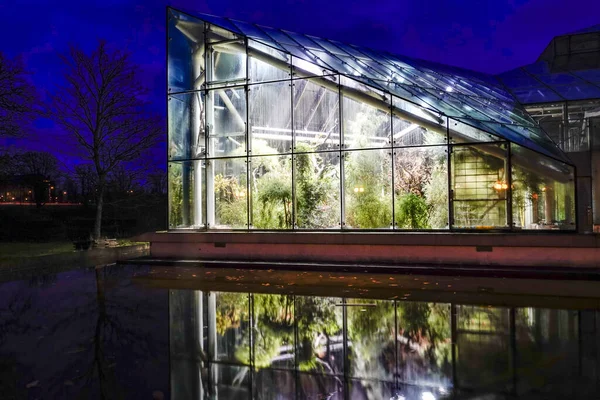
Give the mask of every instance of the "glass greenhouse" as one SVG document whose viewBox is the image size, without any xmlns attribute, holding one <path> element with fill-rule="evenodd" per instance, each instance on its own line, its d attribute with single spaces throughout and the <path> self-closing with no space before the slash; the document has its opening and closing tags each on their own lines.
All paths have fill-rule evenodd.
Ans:
<svg viewBox="0 0 600 400">
<path fill-rule="evenodd" d="M 305 230 L 472 230 L 575 229 L 575 172 L 572 163 L 522 107 L 492 76 L 403 57 L 306 35 L 205 15 L 197 18 L 169 8 L 168 14 L 169 226 L 173 229 Z"/>
</svg>

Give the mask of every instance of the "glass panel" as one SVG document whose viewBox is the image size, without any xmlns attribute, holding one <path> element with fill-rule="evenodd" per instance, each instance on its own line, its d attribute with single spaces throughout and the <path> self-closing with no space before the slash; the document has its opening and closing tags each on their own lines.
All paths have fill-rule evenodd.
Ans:
<svg viewBox="0 0 600 400">
<path fill-rule="evenodd" d="M 384 149 L 380 150 L 361 150 L 344 152 L 344 176 L 345 228 L 354 229 L 370 229 L 391 228 L 392 222 L 392 196 L 391 192 L 392 176 L 392 170 L 391 149 Z"/>
<path fill-rule="evenodd" d="M 393 382 L 396 365 L 395 348 L 395 338 L 396 334 L 394 302 L 384 300 L 348 299 L 346 304 L 348 331 L 348 365 L 349 369 L 348 376 L 358 378 Z"/>
<path fill-rule="evenodd" d="M 600 98 L 600 88 L 597 87 L 590 84 L 581 84 L 577 85 L 569 85 L 555 86 L 551 87 L 567 100 L 575 100 L 595 98 Z"/>
<path fill-rule="evenodd" d="M 254 328 L 253 332 L 254 350 L 254 364 L 257 369 L 267 368 L 288 369 L 295 369 L 295 349 L 294 328 L 295 324 L 294 299 L 293 295 L 258 294 L 254 294 Z"/>
<path fill-rule="evenodd" d="M 400 229 L 442 229 L 448 227 L 448 185 L 447 146 L 430 146 L 432 147 L 408 148 L 394 149 L 394 174 L 395 228 Z"/>
<path fill-rule="evenodd" d="M 294 90 L 294 117 L 295 139 L 295 152 L 312 151 L 321 151 L 339 148 L 340 138 L 339 113 L 339 92 L 333 89 L 336 84 L 324 83 L 321 78 L 316 79 L 309 79 L 295 80 L 293 84 Z"/>
<path fill-rule="evenodd" d="M 228 42 L 211 45 L 212 53 L 212 74 L 208 74 L 211 82 L 233 81 L 244 80 L 246 77 L 246 49 L 243 41 L 237 42 Z"/>
<path fill-rule="evenodd" d="M 436 303 L 410 302 L 397 302 L 398 339 L 397 343 L 398 365 L 398 374 L 400 382 L 415 385 L 425 385 L 437 388 L 449 388 L 452 383 L 452 342 L 450 320 L 450 304 Z"/>
<path fill-rule="evenodd" d="M 261 29 L 254 25 L 246 22 L 235 20 L 230 20 L 232 24 L 236 27 L 245 35 L 249 37 L 256 38 L 262 42 L 274 47 L 280 48 L 276 42 L 262 31 Z"/>
<path fill-rule="evenodd" d="M 310 153 L 296 154 L 294 158 L 295 178 L 295 206 L 296 226 L 300 228 L 313 229 L 319 229 L 340 228 L 340 156 L 339 152 L 325 152 L 323 153 Z"/>
<path fill-rule="evenodd" d="M 486 125 L 476 120 L 469 120 L 465 123 L 455 119 L 449 119 L 449 134 L 451 143 L 485 142 L 496 141 L 501 140 L 500 137 L 494 135 L 484 130 L 477 128 L 480 127 L 491 131 L 492 130 Z"/>
<path fill-rule="evenodd" d="M 588 81 L 595 82 L 600 82 L 600 69 L 591 69 L 593 70 L 573 71 L 572 72 L 572 73 Z"/>
<path fill-rule="evenodd" d="M 531 87 L 539 85 L 539 82 L 534 78 L 519 68 L 503 73 L 499 75 L 500 80 L 504 82 L 509 88 L 522 88 Z"/>
<path fill-rule="evenodd" d="M 291 76 L 291 61 L 290 56 L 273 48 L 249 39 L 249 78 L 251 82 L 255 82 L 272 81 L 289 79 Z"/>
<path fill-rule="evenodd" d="M 575 230 L 575 199 L 574 168 L 568 165 L 554 160 L 520 146 L 511 144 L 512 182 L 513 187 L 512 194 L 513 220 L 514 225 L 523 229 L 550 229 Z"/>
<path fill-rule="evenodd" d="M 335 73 L 328 68 L 317 64 L 316 61 L 310 62 L 305 60 L 311 60 L 314 58 L 312 55 L 308 55 L 298 48 L 295 53 L 292 53 L 293 57 L 292 58 L 293 71 L 294 77 L 299 77 L 301 78 L 313 76 L 330 75 Z"/>
<path fill-rule="evenodd" d="M 331 297 L 297 296 L 296 301 L 296 308 L 297 332 L 298 336 L 297 355 L 298 369 L 309 374 L 322 375 L 342 375 L 344 368 L 344 348 L 342 328 L 343 324 L 342 299 Z"/>
<path fill-rule="evenodd" d="M 519 101 L 524 104 L 540 103 L 554 101 L 560 101 L 565 99 L 549 88 L 539 86 L 541 87 L 535 87 L 519 89 L 514 89 L 513 92 Z"/>
<path fill-rule="evenodd" d="M 437 133 L 444 136 L 446 135 L 447 119 L 440 114 L 430 109 L 421 107 L 413 103 L 394 96 L 393 98 L 394 116 L 397 116 L 398 118 L 410 120 L 410 115 L 430 121 L 440 126 L 441 131 Z M 396 135 L 399 131 L 394 125 L 394 131 Z M 408 116 L 404 114 L 408 112 Z"/>
<path fill-rule="evenodd" d="M 248 200 L 247 191 L 247 163 L 246 158 L 236 158 L 232 159 L 218 159 L 209 161 L 208 177 L 214 176 L 213 190 L 214 202 L 214 220 L 210 224 L 211 228 L 246 228 L 248 223 L 247 218 L 247 204 Z"/>
<path fill-rule="evenodd" d="M 204 168 L 203 161 L 191 161 L 187 162 L 175 162 L 169 163 L 168 170 L 169 200 L 169 229 L 182 228 L 198 228 L 204 226 L 203 213 L 205 197 L 203 195 L 204 189 Z"/>
<path fill-rule="evenodd" d="M 488 144 L 486 145 L 460 146 L 452 146 L 452 181 L 454 217 L 453 226 L 459 228 L 466 228 L 487 229 L 507 226 L 506 206 L 508 185 L 507 181 L 506 154 L 506 144 Z"/>
<path fill-rule="evenodd" d="M 259 229 L 290 229 L 293 227 L 292 222 L 292 163 L 291 156 L 264 156 L 262 157 L 252 157 L 250 160 L 249 171 L 251 179 L 252 196 L 251 200 L 252 208 L 252 227 Z"/>
<path fill-rule="evenodd" d="M 457 356 L 456 367 L 459 386 L 465 388 L 478 388 L 490 390 L 510 391 L 512 384 L 512 378 L 510 362 L 509 317 L 509 310 L 504 308 L 468 306 L 457 305 L 457 333 L 456 337 L 457 347 Z"/>
<path fill-rule="evenodd" d="M 180 13 L 174 10 L 170 10 L 168 25 L 168 60 L 167 64 L 168 86 L 169 92 L 180 92 L 195 89 L 199 89 L 204 81 L 204 22 Z"/>
<path fill-rule="evenodd" d="M 426 145 L 441 144 L 446 142 L 446 127 L 441 125 L 435 130 L 430 130 L 420 125 L 419 122 L 412 122 L 394 115 L 392 123 L 393 129 L 393 140 L 394 146 L 419 146 Z M 427 125 L 431 127 L 431 123 Z"/>
<path fill-rule="evenodd" d="M 245 155 L 246 149 L 246 94 L 244 88 L 228 88 L 226 89 L 216 89 L 208 92 L 207 117 L 209 127 L 213 127 L 209 132 L 210 146 L 208 156 L 213 157 L 238 156 Z"/>
<path fill-rule="evenodd" d="M 286 153 L 290 153 L 292 148 L 291 105 L 291 81 L 282 81 L 280 82 L 259 84 L 251 86 L 249 90 L 249 118 L 251 129 L 251 154 L 256 155 Z"/>
<path fill-rule="evenodd" d="M 378 99 L 374 97 L 373 101 L 380 104 L 380 109 L 375 107 L 353 99 L 343 94 L 343 104 L 342 108 L 343 120 L 343 135 L 342 142 L 345 149 L 377 148 L 388 147 L 391 145 L 391 123 L 390 112 L 381 110 L 390 108 L 389 99 L 385 100 L 379 93 Z M 343 84 L 347 83 L 348 79 L 342 79 Z"/>
<path fill-rule="evenodd" d="M 169 96 L 168 105 L 169 151 L 169 160 L 177 160 L 193 158 L 203 158 L 205 155 L 205 116 L 204 111 L 205 97 L 202 92 L 196 92 L 192 93 L 178 94 Z"/>
</svg>

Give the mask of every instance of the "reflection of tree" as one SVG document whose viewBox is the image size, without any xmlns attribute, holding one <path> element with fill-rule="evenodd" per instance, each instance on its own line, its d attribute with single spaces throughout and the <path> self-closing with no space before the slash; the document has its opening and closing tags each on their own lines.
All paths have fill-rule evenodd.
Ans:
<svg viewBox="0 0 600 400">
<path fill-rule="evenodd" d="M 348 337 L 351 344 L 351 351 L 348 356 L 350 363 L 352 376 L 364 378 L 371 378 L 381 380 L 391 380 L 395 366 L 394 338 L 395 326 L 394 303 L 390 301 L 360 300 L 352 300 L 355 306 L 347 307 L 348 323 Z M 365 304 L 364 307 L 357 304 Z"/>
<path fill-rule="evenodd" d="M 0 349 L 3 349 L 9 336 L 18 337 L 39 330 L 39 327 L 30 319 L 22 318 L 31 314 L 32 308 L 32 296 L 30 291 L 24 290 L 18 290 L 11 294 L 9 298 L 5 300 L 0 308 Z M 23 378 L 20 375 L 26 368 L 20 364 L 17 352 L 18 349 L 10 349 L 7 351 L 0 351 L 0 394 L 9 398 L 21 398 L 26 397 L 23 387 L 18 385 L 19 381 Z"/>
<path fill-rule="evenodd" d="M 87 292 L 81 293 L 86 299 L 81 305 L 72 309 L 64 317 L 54 320 L 47 337 L 60 337 L 65 329 L 69 329 L 68 335 L 74 339 L 63 352 L 68 360 L 64 365 L 56 364 L 60 369 L 51 376 L 47 386 L 51 397 L 56 398 L 64 397 L 69 388 L 79 387 L 82 394 L 92 395 L 88 392 L 97 384 L 101 399 L 113 399 L 126 398 L 125 389 L 118 380 L 115 372 L 116 362 L 115 354 L 128 354 L 133 358 L 144 358 L 157 355 L 158 347 L 165 344 L 156 341 L 156 338 L 145 335 L 138 325 L 140 321 L 153 319 L 152 311 L 147 308 L 140 297 L 139 302 L 131 296 L 123 297 L 117 287 L 113 287 L 106 279 L 119 272 L 117 268 L 104 267 L 95 270 L 95 282 L 96 290 L 94 294 Z M 94 322 L 81 324 L 88 316 L 95 316 Z M 77 326 L 80 330 L 73 333 L 72 328 Z"/>
<path fill-rule="evenodd" d="M 420 379 L 426 379 L 430 381 L 451 376 L 451 354 L 450 309 L 447 304 L 412 302 L 398 302 L 398 352 L 400 373 L 404 380 L 414 381 Z"/>
</svg>

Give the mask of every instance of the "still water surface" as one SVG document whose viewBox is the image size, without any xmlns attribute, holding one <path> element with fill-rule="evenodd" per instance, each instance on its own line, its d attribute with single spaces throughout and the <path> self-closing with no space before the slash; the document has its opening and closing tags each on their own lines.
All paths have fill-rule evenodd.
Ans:
<svg viewBox="0 0 600 400">
<path fill-rule="evenodd" d="M 341 399 L 429 400 L 440 399 L 600 399 L 600 282 L 521 279 L 473 278 L 332 272 L 275 271 L 240 268 L 163 267 L 138 265 L 63 272 L 30 279 L 0 283 L 0 398 L 6 399 Z"/>
</svg>

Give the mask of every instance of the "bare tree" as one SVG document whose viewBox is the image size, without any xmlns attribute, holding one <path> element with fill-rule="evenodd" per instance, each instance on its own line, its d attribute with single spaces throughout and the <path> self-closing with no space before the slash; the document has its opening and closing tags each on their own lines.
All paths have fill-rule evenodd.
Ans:
<svg viewBox="0 0 600 400">
<path fill-rule="evenodd" d="M 154 146 L 163 131 L 163 121 L 149 111 L 146 91 L 137 78 L 138 68 L 131 62 L 127 53 L 117 50 L 109 50 L 104 42 L 100 42 L 96 50 L 88 54 L 77 48 L 72 48 L 69 54 L 63 57 L 66 84 L 57 91 L 54 101 L 56 118 L 63 127 L 71 133 L 78 143 L 84 157 L 92 162 L 96 178 L 96 215 L 93 236 L 97 240 L 101 235 L 101 223 L 104 197 L 108 175 L 121 164 L 137 159 L 145 151 Z"/>
<path fill-rule="evenodd" d="M 17 136 L 23 133 L 34 106 L 35 98 L 35 89 L 31 83 L 26 79 L 26 73 L 22 64 L 18 61 L 9 59 L 0 52 L 0 136 Z"/>
</svg>

